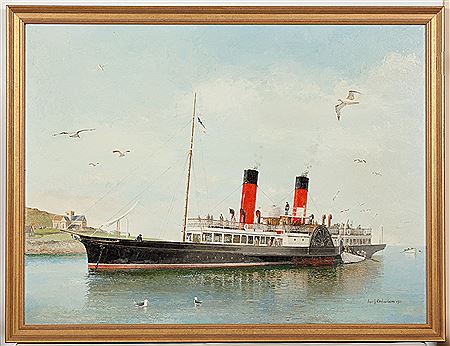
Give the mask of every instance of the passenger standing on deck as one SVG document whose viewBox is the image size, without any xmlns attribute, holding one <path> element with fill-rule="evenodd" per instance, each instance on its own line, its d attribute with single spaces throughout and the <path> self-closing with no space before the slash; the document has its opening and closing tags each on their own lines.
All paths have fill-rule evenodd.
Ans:
<svg viewBox="0 0 450 346">
<path fill-rule="evenodd" d="M 143 241 L 142 234 L 138 234 L 138 235 L 135 240 L 139 242 L 142 242 Z"/>
<path fill-rule="evenodd" d="M 285 210 L 285 215 L 288 215 L 290 207 L 289 203 L 287 202 L 286 201 Z"/>
<path fill-rule="evenodd" d="M 231 216 L 231 222 L 236 222 L 235 213 L 234 209 L 229 208 L 229 212 Z"/>
<path fill-rule="evenodd" d="M 257 219 L 257 223 L 260 224 L 261 222 L 261 212 L 260 210 L 256 210 L 255 214 L 256 214 Z"/>
</svg>

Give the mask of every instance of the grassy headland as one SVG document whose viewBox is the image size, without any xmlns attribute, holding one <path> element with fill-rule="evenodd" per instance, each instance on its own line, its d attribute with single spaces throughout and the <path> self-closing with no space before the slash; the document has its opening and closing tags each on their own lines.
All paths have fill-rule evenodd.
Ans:
<svg viewBox="0 0 450 346">
<path fill-rule="evenodd" d="M 28 254 L 84 254 L 85 252 L 84 246 L 78 241 L 74 240 L 70 234 L 62 232 L 57 229 L 52 228 L 52 219 L 55 214 L 50 213 L 36 208 L 28 208 L 27 206 L 25 213 L 25 253 Z"/>
<path fill-rule="evenodd" d="M 55 214 L 40 210 L 36 208 L 31 208 L 27 207 L 25 213 L 25 225 L 28 226 L 34 225 L 38 228 L 40 227 L 51 228 L 52 226 L 52 220 Z"/>
<path fill-rule="evenodd" d="M 27 206 L 25 214 L 25 241 L 26 239 L 25 250 L 25 254 L 52 254 L 57 255 L 80 254 L 85 254 L 85 247 L 77 240 L 73 239 L 71 234 L 52 228 L 52 220 L 55 214 L 50 213 L 36 208 L 28 208 Z M 95 232 L 94 236 L 103 237 L 118 237 L 109 233 L 98 230 L 90 229 L 80 231 L 78 232 L 90 235 Z M 155 240 L 152 238 L 143 238 L 147 240 Z M 119 238 L 127 239 L 126 235 Z"/>
</svg>

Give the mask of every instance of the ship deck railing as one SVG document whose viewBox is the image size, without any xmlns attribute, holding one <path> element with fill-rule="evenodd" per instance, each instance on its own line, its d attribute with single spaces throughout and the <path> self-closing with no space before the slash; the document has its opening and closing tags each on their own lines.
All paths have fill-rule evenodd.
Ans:
<svg viewBox="0 0 450 346">
<path fill-rule="evenodd" d="M 372 234 L 372 228 L 366 227 L 361 227 L 345 226 L 341 224 L 336 224 L 329 227 L 329 230 L 332 235 L 353 236 L 371 236 Z"/>
<path fill-rule="evenodd" d="M 290 225 L 286 224 L 282 225 L 274 225 L 259 223 L 249 224 L 245 224 L 237 221 L 223 220 L 219 220 L 196 218 L 189 218 L 187 224 L 188 228 L 193 229 L 217 229 L 219 232 L 222 228 L 225 232 L 226 229 L 239 230 L 250 232 L 253 231 L 272 232 L 276 232 L 282 230 L 286 233 L 309 233 L 313 231 L 316 225 L 309 224 L 303 225 Z"/>
<path fill-rule="evenodd" d="M 211 229 L 224 230 L 228 229 L 245 231 L 249 232 L 253 231 L 266 232 L 276 232 L 281 230 L 285 233 L 312 233 L 318 225 L 317 223 L 310 224 L 310 223 L 301 225 L 291 224 L 278 224 L 276 225 L 261 223 L 246 224 L 236 221 L 207 218 L 189 218 L 188 220 L 187 227 L 191 229 L 197 229 L 204 230 Z M 328 228 L 332 235 L 353 236 L 371 236 L 372 232 L 372 228 L 353 227 L 351 226 L 345 227 L 341 224 L 335 224 Z"/>
</svg>

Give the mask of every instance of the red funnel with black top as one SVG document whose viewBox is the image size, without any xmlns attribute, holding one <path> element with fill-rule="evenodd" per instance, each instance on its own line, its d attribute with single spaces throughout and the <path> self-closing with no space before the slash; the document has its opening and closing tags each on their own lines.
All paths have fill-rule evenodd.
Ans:
<svg viewBox="0 0 450 346">
<path fill-rule="evenodd" d="M 297 224 L 303 224 L 305 223 L 308 192 L 309 178 L 305 176 L 296 176 L 295 188 L 293 210 L 293 222 Z"/>
<path fill-rule="evenodd" d="M 255 211 L 256 203 L 257 187 L 258 177 L 258 171 L 252 169 L 244 170 L 241 201 L 240 214 L 240 224 L 253 224 L 254 222 Z"/>
</svg>

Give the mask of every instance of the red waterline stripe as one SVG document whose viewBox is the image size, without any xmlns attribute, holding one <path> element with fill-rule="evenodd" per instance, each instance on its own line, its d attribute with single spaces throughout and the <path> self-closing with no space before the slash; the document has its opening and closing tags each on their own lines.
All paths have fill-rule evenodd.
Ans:
<svg viewBox="0 0 450 346">
<path fill-rule="evenodd" d="M 254 263 L 221 263 L 199 264 L 105 264 L 99 263 L 98 265 L 93 263 L 88 263 L 88 269 L 172 269 L 195 268 L 208 268 L 231 267 L 237 267 L 260 266 L 281 265 L 292 264 L 292 262 L 258 262 Z"/>
</svg>

